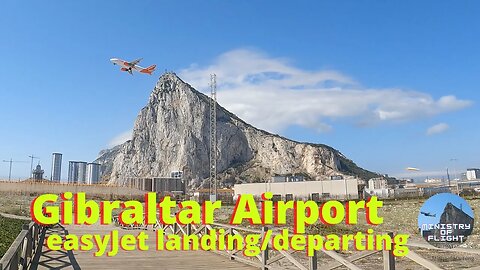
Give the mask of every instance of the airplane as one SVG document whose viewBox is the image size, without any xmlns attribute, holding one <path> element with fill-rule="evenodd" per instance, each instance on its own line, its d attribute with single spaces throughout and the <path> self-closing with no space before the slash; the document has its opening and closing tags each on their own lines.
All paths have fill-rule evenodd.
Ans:
<svg viewBox="0 0 480 270">
<path fill-rule="evenodd" d="M 436 214 L 432 214 L 429 212 L 425 212 L 421 211 L 421 215 L 422 214 L 428 217 L 436 217 Z"/>
<path fill-rule="evenodd" d="M 144 58 L 140 58 L 130 62 L 121 59 L 115 58 L 110 59 L 110 60 L 114 65 L 118 65 L 121 66 L 121 71 L 126 71 L 133 75 L 133 70 L 137 71 L 138 72 L 147 74 L 151 75 L 155 71 L 156 65 L 152 65 L 146 68 L 144 68 L 138 65 L 138 63 Z"/>
</svg>

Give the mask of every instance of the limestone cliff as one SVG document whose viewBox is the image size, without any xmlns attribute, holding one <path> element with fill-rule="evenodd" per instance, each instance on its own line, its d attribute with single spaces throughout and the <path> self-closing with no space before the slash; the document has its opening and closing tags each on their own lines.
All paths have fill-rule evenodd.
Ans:
<svg viewBox="0 0 480 270">
<path fill-rule="evenodd" d="M 132 139 L 110 150 L 103 150 L 96 162 L 102 164 L 103 178 L 113 183 L 121 183 L 129 177 L 147 177 L 168 176 L 171 171 L 180 170 L 184 172 L 185 179 L 192 180 L 198 185 L 209 176 L 209 106 L 210 98 L 199 92 L 172 73 L 166 73 L 160 77 L 149 99 L 148 103 L 140 112 L 135 122 Z M 358 175 L 363 178 L 372 177 L 373 173 L 361 169 L 335 149 L 325 145 L 296 142 L 253 127 L 218 105 L 217 110 L 217 126 L 218 154 L 217 169 L 223 182 L 262 181 L 269 178 L 274 174 L 303 174 L 310 179 L 321 179 L 333 175 Z"/>
</svg>

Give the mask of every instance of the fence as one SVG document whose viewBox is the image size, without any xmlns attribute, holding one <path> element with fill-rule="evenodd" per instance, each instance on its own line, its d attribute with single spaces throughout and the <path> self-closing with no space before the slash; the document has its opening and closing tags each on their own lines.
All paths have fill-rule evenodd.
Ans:
<svg viewBox="0 0 480 270">
<path fill-rule="evenodd" d="M 285 269 L 280 266 L 274 264 L 284 259 L 290 266 L 300 270 L 316 270 L 321 269 L 329 270 L 341 267 L 345 267 L 352 270 L 361 270 L 362 268 L 354 263 L 358 261 L 382 252 L 383 270 L 395 270 L 396 266 L 396 260 L 392 251 L 383 250 L 377 251 L 366 251 L 358 252 L 348 257 L 345 257 L 336 252 L 324 250 L 315 251 L 313 256 L 308 257 L 305 252 L 273 250 L 270 241 L 258 256 L 250 257 L 245 256 L 241 250 L 230 251 L 225 249 L 212 251 L 216 253 L 263 270 L 278 270 Z M 163 224 L 157 221 L 155 225 L 149 225 L 141 224 L 124 226 L 119 223 L 118 217 L 113 218 L 117 225 L 127 229 L 151 229 L 155 230 L 162 229 L 166 234 L 187 235 L 195 234 L 199 236 L 209 234 L 210 230 L 217 229 L 225 229 L 225 234 L 238 235 L 244 239 L 246 233 L 260 234 L 264 238 L 268 228 L 264 227 L 260 230 L 217 223 L 214 223 L 210 225 L 182 224 L 175 223 L 171 225 Z M 406 257 L 416 264 L 432 270 L 442 270 L 442 268 L 435 263 L 423 257 L 416 252 L 410 249 Z M 451 252 L 475 254 L 480 255 L 480 250 L 463 248 L 447 249 L 437 248 L 427 244 L 417 243 L 409 243 L 408 246 L 426 249 L 447 251 Z M 333 262 L 322 262 L 319 258 L 319 251 L 332 259 Z M 480 270 L 480 267 L 473 267 L 468 270 Z M 390 232 L 389 234 L 392 239 L 394 235 Z M 260 246 L 263 241 L 259 241 L 258 247 Z M 380 265 L 375 269 L 381 269 Z M 299 256 L 294 256 L 295 252 Z"/>
<path fill-rule="evenodd" d="M 22 230 L 4 255 L 0 261 L 0 270 L 14 270 L 21 269 L 23 270 L 28 268 L 30 264 L 32 259 L 37 251 L 39 246 L 40 232 L 42 227 L 37 224 L 31 221 L 30 224 L 25 224 Z"/>
</svg>

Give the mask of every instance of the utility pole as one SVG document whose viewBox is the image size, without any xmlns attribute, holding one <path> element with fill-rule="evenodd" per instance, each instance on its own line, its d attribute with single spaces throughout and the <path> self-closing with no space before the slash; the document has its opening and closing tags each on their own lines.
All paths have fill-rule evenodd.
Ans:
<svg viewBox="0 0 480 270">
<path fill-rule="evenodd" d="M 12 167 L 12 163 L 23 163 L 27 161 L 13 161 L 12 158 L 9 160 L 3 160 L 3 162 L 9 163 L 9 175 L 8 180 L 11 181 L 11 175 Z"/>
<path fill-rule="evenodd" d="M 33 177 L 33 160 L 36 159 L 40 159 L 39 157 L 35 157 L 33 154 L 28 156 L 30 159 L 31 157 L 31 162 L 30 175 L 30 179 L 34 178 Z"/>
<path fill-rule="evenodd" d="M 217 142 L 216 111 L 216 74 L 211 74 L 210 77 L 211 99 L 210 102 L 210 201 L 217 201 L 217 146 Z"/>
<path fill-rule="evenodd" d="M 447 167 L 447 174 L 448 186 L 450 190 L 450 179 L 449 170 Z"/>
<path fill-rule="evenodd" d="M 453 171 L 454 180 L 456 180 L 456 184 L 457 196 L 460 192 L 459 187 L 458 181 L 459 183 L 460 177 L 458 177 L 456 168 L 456 164 L 458 160 L 457 158 L 451 158 L 450 161 L 453 162 L 453 166 L 454 172 Z"/>
</svg>

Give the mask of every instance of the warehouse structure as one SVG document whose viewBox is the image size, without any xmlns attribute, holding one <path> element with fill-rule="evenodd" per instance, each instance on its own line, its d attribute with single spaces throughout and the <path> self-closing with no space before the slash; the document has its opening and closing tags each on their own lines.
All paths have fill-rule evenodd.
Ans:
<svg viewBox="0 0 480 270">
<path fill-rule="evenodd" d="M 273 182 L 259 183 L 237 184 L 233 186 L 234 194 L 234 201 L 242 194 L 252 194 L 260 199 L 261 194 L 268 192 L 273 193 L 275 198 L 280 198 L 284 200 L 313 200 L 344 199 L 359 199 L 358 184 L 358 178 L 346 178 L 341 180 L 310 181 L 288 182 Z"/>
<path fill-rule="evenodd" d="M 149 178 L 128 178 L 126 182 L 126 187 L 133 188 L 148 192 L 155 192 L 161 196 L 167 196 L 167 195 L 171 196 L 184 195 L 185 193 L 185 186 L 184 182 L 182 178 L 172 177 L 153 177 Z"/>
</svg>

